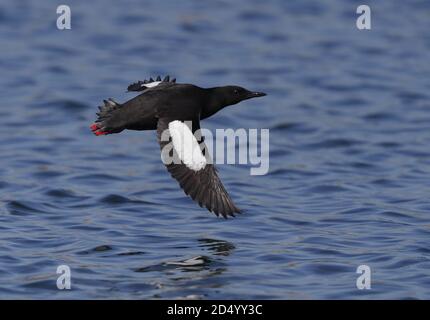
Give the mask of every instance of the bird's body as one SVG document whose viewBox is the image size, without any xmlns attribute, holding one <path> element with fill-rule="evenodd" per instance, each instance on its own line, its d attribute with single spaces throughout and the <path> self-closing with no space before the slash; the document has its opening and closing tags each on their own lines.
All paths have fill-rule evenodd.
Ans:
<svg viewBox="0 0 430 320">
<path fill-rule="evenodd" d="M 100 107 L 98 118 L 91 128 L 96 135 L 103 135 L 121 132 L 126 129 L 133 130 L 157 130 L 161 150 L 171 142 L 173 145 L 172 152 L 180 159 L 180 163 L 165 163 L 168 170 L 188 195 L 209 210 L 226 217 L 241 212 L 233 203 L 218 177 L 214 165 L 205 162 L 201 155 L 195 154 L 200 159 L 198 164 L 194 163 L 187 152 L 192 152 L 184 148 L 180 149 L 177 141 L 181 140 L 180 136 L 186 137 L 188 131 L 190 136 L 200 129 L 200 120 L 211 116 L 226 106 L 234 104 L 246 99 L 266 95 L 258 92 L 251 92 L 238 86 L 230 86 L 210 88 L 205 89 L 191 84 L 179 84 L 167 77 L 163 80 L 159 77 L 154 81 L 153 79 L 142 81 L 132 84 L 128 87 L 128 91 L 144 91 L 140 94 L 122 105 L 111 99 L 104 100 L 104 106 Z M 166 141 L 162 139 L 163 132 L 167 132 L 171 139 Z M 189 130 L 185 127 L 184 122 L 192 122 Z"/>
</svg>

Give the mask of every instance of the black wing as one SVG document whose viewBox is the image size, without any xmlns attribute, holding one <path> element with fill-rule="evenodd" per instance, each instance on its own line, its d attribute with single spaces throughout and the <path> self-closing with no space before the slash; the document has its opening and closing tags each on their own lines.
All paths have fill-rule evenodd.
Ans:
<svg viewBox="0 0 430 320">
<path fill-rule="evenodd" d="M 169 164 L 165 164 L 172 177 L 176 179 L 185 193 L 198 203 L 201 207 L 205 207 L 210 211 L 214 212 L 218 217 L 220 213 L 225 219 L 228 216 L 234 216 L 234 213 L 241 213 L 240 209 L 236 207 L 224 187 L 217 174 L 216 169 L 213 164 L 207 163 L 204 168 L 196 171 L 190 169 L 181 161 Z M 157 128 L 157 135 L 161 150 L 167 145 L 172 142 L 170 138 L 168 141 L 162 141 L 161 136 L 168 128 L 168 124 L 175 119 L 159 118 Z M 194 120 L 192 129 L 193 133 L 200 128 L 199 120 Z M 178 160 L 178 156 L 174 148 L 170 148 L 174 154 L 172 155 Z M 205 149 L 204 142 L 200 142 L 200 146 Z M 169 138 L 170 134 L 166 131 Z M 207 159 L 210 156 L 206 155 Z"/>
</svg>

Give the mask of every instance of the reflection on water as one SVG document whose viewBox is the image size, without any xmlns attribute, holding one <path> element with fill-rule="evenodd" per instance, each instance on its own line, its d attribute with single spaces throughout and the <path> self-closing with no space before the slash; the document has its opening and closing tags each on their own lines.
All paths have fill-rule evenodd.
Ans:
<svg viewBox="0 0 430 320">
<path fill-rule="evenodd" d="M 215 255 L 221 255 L 226 256 L 230 255 L 231 251 L 235 249 L 235 246 L 231 243 L 227 241 L 211 239 L 205 238 L 207 239 L 199 239 L 197 240 L 201 243 L 201 247 L 205 248 L 210 251 Z"/>
<path fill-rule="evenodd" d="M 215 257 L 218 255 L 228 256 L 234 248 L 234 245 L 226 241 L 210 239 L 201 239 L 197 240 L 205 244 L 200 246 L 207 250 L 212 256 L 199 255 L 181 260 L 168 261 L 153 265 L 136 269 L 136 272 L 164 271 L 175 270 L 180 270 L 184 272 L 191 271 L 202 271 L 216 269 L 215 274 L 220 272 L 219 266 L 223 264 L 222 259 Z"/>
<path fill-rule="evenodd" d="M 201 291 L 201 294 L 193 294 L 186 296 L 173 296 L 170 298 L 177 298 L 198 299 L 206 297 L 205 288 L 221 288 L 223 285 L 222 281 L 216 279 L 228 270 L 224 261 L 219 255 L 225 256 L 229 255 L 234 248 L 234 245 L 226 241 L 205 238 L 197 240 L 203 243 L 202 247 L 206 250 L 208 255 L 200 255 L 180 260 L 165 261 L 157 264 L 138 268 L 134 270 L 135 272 L 152 273 L 161 273 L 163 281 L 157 282 L 156 286 L 165 290 L 174 290 L 179 286 L 186 285 L 190 282 L 195 283 L 193 286 L 195 290 Z M 200 282 L 202 285 L 195 285 Z"/>
</svg>

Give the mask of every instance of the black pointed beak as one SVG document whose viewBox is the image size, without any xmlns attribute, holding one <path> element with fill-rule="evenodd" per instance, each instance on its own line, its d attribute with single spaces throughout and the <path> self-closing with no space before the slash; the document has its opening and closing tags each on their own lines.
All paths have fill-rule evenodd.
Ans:
<svg viewBox="0 0 430 320">
<path fill-rule="evenodd" d="M 256 97 L 260 97 L 265 96 L 268 94 L 261 92 L 253 92 L 253 96 Z"/>
<path fill-rule="evenodd" d="M 261 92 L 250 92 L 248 96 L 247 95 L 247 99 L 249 99 L 253 98 L 266 96 L 268 94 Z"/>
</svg>

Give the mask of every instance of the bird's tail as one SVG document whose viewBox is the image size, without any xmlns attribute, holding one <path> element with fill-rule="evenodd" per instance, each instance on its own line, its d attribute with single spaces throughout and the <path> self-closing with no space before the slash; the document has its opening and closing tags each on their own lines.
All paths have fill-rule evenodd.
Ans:
<svg viewBox="0 0 430 320">
<path fill-rule="evenodd" d="M 99 107 L 99 111 L 97 114 L 98 118 L 90 127 L 94 134 L 98 136 L 101 135 L 105 135 L 114 133 L 118 133 L 125 129 L 124 127 L 119 125 L 120 121 L 117 121 L 119 111 L 122 105 L 114 101 L 113 99 L 109 98 L 108 100 L 104 100 L 104 105 Z"/>
</svg>

